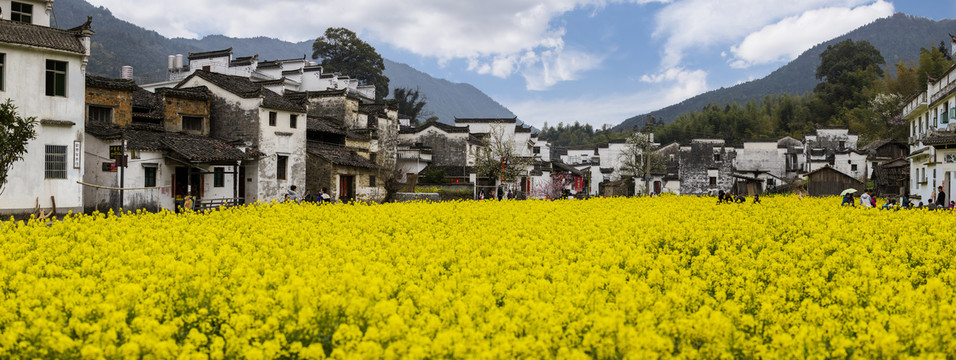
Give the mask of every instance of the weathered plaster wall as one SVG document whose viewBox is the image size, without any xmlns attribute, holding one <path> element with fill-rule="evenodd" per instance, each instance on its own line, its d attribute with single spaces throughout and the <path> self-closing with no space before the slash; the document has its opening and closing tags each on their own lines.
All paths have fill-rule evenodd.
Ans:
<svg viewBox="0 0 956 360">
<path fill-rule="evenodd" d="M 733 184 L 733 163 L 735 156 L 735 152 L 733 148 L 724 147 L 724 140 L 693 140 L 690 145 L 681 147 L 679 157 L 680 164 L 679 177 L 681 181 L 680 194 L 698 195 L 714 193 L 720 190 L 729 191 Z M 716 176 L 716 184 L 711 186 L 710 181 L 711 176 Z M 715 154 L 719 155 L 720 160 L 715 160 Z"/>
</svg>

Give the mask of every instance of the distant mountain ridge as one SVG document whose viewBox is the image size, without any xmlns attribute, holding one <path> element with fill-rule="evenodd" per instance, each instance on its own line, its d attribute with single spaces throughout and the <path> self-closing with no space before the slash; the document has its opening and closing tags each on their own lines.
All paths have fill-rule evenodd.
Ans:
<svg viewBox="0 0 956 360">
<path fill-rule="evenodd" d="M 879 50 L 889 67 L 900 61 L 917 63 L 920 47 L 935 47 L 943 40 L 948 40 L 947 34 L 956 31 L 956 20 L 949 19 L 937 21 L 900 13 L 890 17 L 879 19 L 841 36 L 817 45 L 806 51 L 789 63 L 763 78 L 736 85 L 707 92 L 670 106 L 645 114 L 635 116 L 627 119 L 612 129 L 620 131 L 644 125 L 648 115 L 668 123 L 674 121 L 678 115 L 700 110 L 710 103 L 726 104 L 734 102 L 744 103 L 750 100 L 758 100 L 766 95 L 791 94 L 801 94 L 812 91 L 819 81 L 814 76 L 820 60 L 819 55 L 830 45 L 847 39 L 868 41 Z M 888 70 L 895 75 L 895 67 Z"/>
<path fill-rule="evenodd" d="M 137 81 L 141 83 L 166 80 L 167 55 L 225 49 L 232 47 L 234 56 L 249 56 L 258 54 L 260 60 L 288 59 L 305 57 L 311 59 L 312 40 L 295 43 L 265 37 L 245 38 L 235 38 L 219 35 L 211 35 L 198 40 L 179 38 L 169 39 L 157 33 L 116 18 L 105 7 L 96 7 L 83 0 L 58 0 L 54 6 L 54 16 L 63 29 L 83 23 L 88 15 L 93 17 L 92 27 L 95 32 L 92 42 L 92 55 L 87 69 L 90 74 L 112 77 L 119 77 L 121 66 L 133 65 Z M 427 116 L 438 116 L 440 121 L 451 124 L 455 117 L 515 117 L 512 112 L 470 84 L 452 82 L 430 76 L 407 65 L 385 59 L 385 74 L 390 80 L 390 92 L 398 87 L 417 89 L 428 98 L 423 113 Z"/>
</svg>

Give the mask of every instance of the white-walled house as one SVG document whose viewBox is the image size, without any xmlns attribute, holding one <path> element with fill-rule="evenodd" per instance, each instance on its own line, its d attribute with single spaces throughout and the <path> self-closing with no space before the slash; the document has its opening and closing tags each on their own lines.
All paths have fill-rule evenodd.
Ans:
<svg viewBox="0 0 956 360">
<path fill-rule="evenodd" d="M 953 192 L 956 188 L 952 183 L 956 178 L 956 67 L 952 67 L 937 80 L 928 82 L 926 90 L 913 99 L 904 109 L 902 115 L 908 122 L 910 136 L 909 141 L 910 180 L 909 194 L 917 198 L 917 202 L 928 203 L 935 201 L 936 192 L 941 185 L 946 195 L 946 203 L 955 199 Z M 956 37 L 951 37 L 951 53 L 956 55 Z"/>
<path fill-rule="evenodd" d="M 255 156 L 255 160 L 244 162 L 242 172 L 245 176 L 243 195 L 247 203 L 257 202 L 281 201 L 291 185 L 303 190 L 306 185 L 306 143 L 307 119 L 305 106 L 293 102 L 241 76 L 225 75 L 201 70 L 197 70 L 180 82 L 175 88 L 183 88 L 205 86 L 212 93 L 210 111 L 210 135 L 231 144 Z"/>
<path fill-rule="evenodd" d="M 189 53 L 185 57 L 181 54 L 169 55 L 167 59 L 168 81 L 142 85 L 146 89 L 151 90 L 162 87 L 171 87 L 190 76 L 196 71 L 205 71 L 247 78 L 279 94 L 289 91 L 297 92 L 334 90 L 345 89 L 369 99 L 375 99 L 375 87 L 371 85 L 360 85 L 358 80 L 339 74 L 325 73 L 321 66 L 304 58 L 264 61 L 260 61 L 257 55 L 234 58 L 232 48 L 203 52 Z"/>
<path fill-rule="evenodd" d="M 248 157 L 245 153 L 219 140 L 210 137 L 210 94 L 206 88 L 160 89 L 154 94 L 138 88 L 132 80 L 114 79 L 88 76 L 86 83 L 87 108 L 85 169 L 84 176 L 84 208 L 86 212 L 115 210 L 138 210 L 157 211 L 161 209 L 173 210 L 183 205 L 186 196 L 193 196 L 198 205 L 231 205 L 239 202 L 238 165 Z M 128 160 L 125 168 L 119 166 L 111 156 L 117 150 L 121 151 L 124 143 Z"/>
<path fill-rule="evenodd" d="M 805 172 L 810 172 L 828 165 L 841 172 L 857 179 L 864 179 L 867 175 L 866 153 L 857 150 L 859 134 L 842 127 L 823 127 L 816 129 L 815 133 L 806 135 L 804 139 L 806 159 Z"/>
<path fill-rule="evenodd" d="M 92 34 L 89 21 L 75 28 L 67 30 L 51 28 L 49 22 L 53 1 L 22 0 L 18 1 L 0 1 L 0 101 L 12 100 L 19 116 L 36 118 L 36 138 L 30 141 L 23 159 L 15 163 L 9 171 L 8 181 L 0 198 L 0 216 L 31 214 L 36 206 L 49 211 L 55 204 L 58 214 L 83 211 L 82 187 L 77 182 L 83 177 L 84 127 L 84 82 Z"/>
</svg>

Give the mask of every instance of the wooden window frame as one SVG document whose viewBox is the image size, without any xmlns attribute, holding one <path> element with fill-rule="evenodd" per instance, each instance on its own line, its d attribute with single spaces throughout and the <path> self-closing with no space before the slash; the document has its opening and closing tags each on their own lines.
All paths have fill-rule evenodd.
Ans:
<svg viewBox="0 0 956 360">
<path fill-rule="evenodd" d="M 46 59 L 46 71 L 45 69 L 46 79 L 45 92 L 47 96 L 67 97 L 67 80 L 68 62 L 50 59 Z"/>
<path fill-rule="evenodd" d="M 11 4 L 11 16 L 10 20 L 21 23 L 32 24 L 33 12 L 33 4 L 30 4 L 13 1 Z M 25 5 L 26 9 L 23 8 Z"/>
<path fill-rule="evenodd" d="M 281 155 L 277 154 L 276 170 L 276 176 L 277 180 L 288 180 L 288 170 L 287 172 L 288 164 L 288 160 L 289 156 L 285 155 Z"/>
</svg>

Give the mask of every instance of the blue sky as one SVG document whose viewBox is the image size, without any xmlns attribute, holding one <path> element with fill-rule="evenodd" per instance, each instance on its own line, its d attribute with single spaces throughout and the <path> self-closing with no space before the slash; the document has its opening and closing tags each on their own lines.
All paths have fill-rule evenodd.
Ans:
<svg viewBox="0 0 956 360">
<path fill-rule="evenodd" d="M 325 1 L 305 0 L 273 0 L 266 6 L 259 0 L 232 0 L 225 7 L 220 0 L 88 0 L 95 5 L 108 7 L 116 16 L 168 36 L 194 38 L 212 34 L 240 37 L 266 36 L 291 41 L 314 39 L 328 27 L 348 27 L 374 46 L 386 58 L 412 66 L 435 77 L 472 84 L 534 126 L 574 122 L 615 125 L 629 117 L 662 108 L 701 93 L 766 76 L 812 46 L 899 11 L 936 20 L 956 18 L 956 1 L 950 0 L 556 0 L 405 0 L 401 2 L 377 0 Z"/>
</svg>

